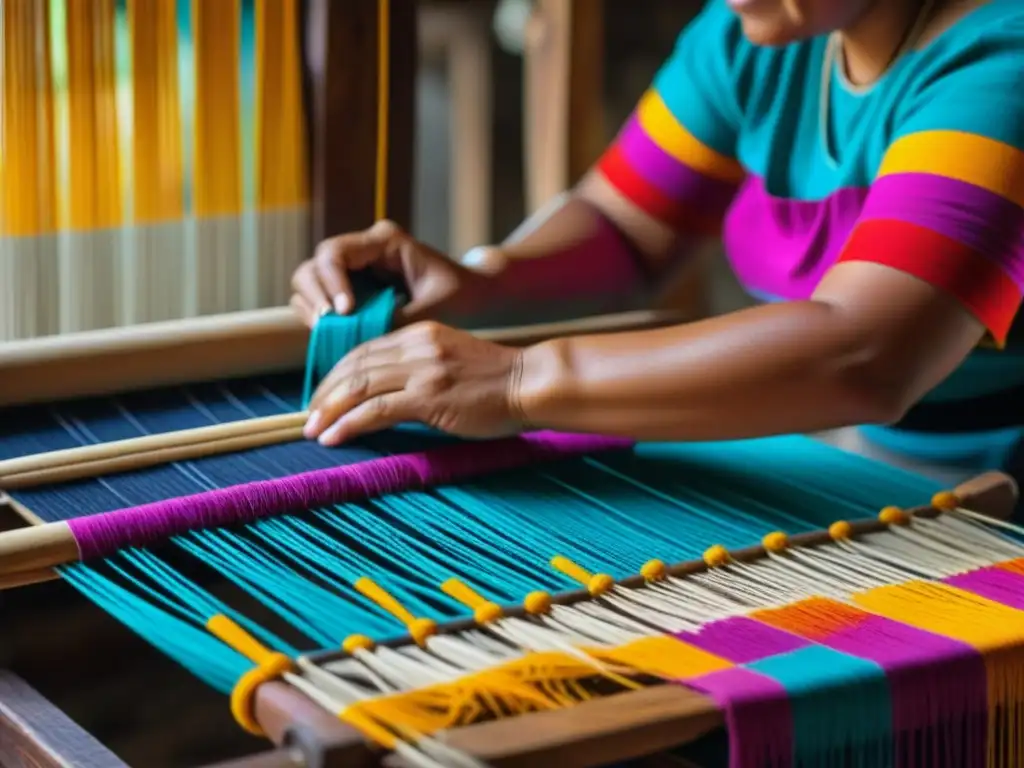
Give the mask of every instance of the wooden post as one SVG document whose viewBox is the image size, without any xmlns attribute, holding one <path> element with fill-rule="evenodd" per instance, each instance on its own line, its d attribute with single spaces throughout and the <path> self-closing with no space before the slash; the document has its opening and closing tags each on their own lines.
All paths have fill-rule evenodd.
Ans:
<svg viewBox="0 0 1024 768">
<path fill-rule="evenodd" d="M 576 182 L 599 156 L 608 139 L 604 124 L 603 96 L 604 0 L 537 0 L 526 31 L 524 62 L 524 91 L 526 208 L 528 215 Z"/>
<path fill-rule="evenodd" d="M 329 236 L 369 227 L 374 221 L 377 144 L 379 3 L 371 0 L 306 0 L 305 49 L 307 106 L 310 128 L 311 232 L 314 244 Z M 411 226 L 413 157 L 415 121 L 415 82 L 418 57 L 416 0 L 389 0 L 390 12 L 387 206 L 386 215 L 405 227 Z"/>
<path fill-rule="evenodd" d="M 430 0 L 421 3 L 419 31 L 421 50 L 425 57 L 442 58 L 446 63 L 450 97 L 450 178 L 449 253 L 460 254 L 474 246 L 490 242 L 493 237 L 492 226 L 493 151 L 492 146 L 492 67 L 489 4 Z"/>
</svg>

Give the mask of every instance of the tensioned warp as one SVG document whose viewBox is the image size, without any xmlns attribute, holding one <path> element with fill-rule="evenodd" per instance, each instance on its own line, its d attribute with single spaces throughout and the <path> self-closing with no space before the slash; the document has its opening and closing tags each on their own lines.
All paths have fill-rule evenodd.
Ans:
<svg viewBox="0 0 1024 768">
<path fill-rule="evenodd" d="M 335 647 L 354 631 L 383 639 L 403 631 L 401 625 L 351 587 L 356 580 L 368 575 L 398 597 L 415 615 L 441 619 L 467 616 L 468 609 L 438 591 L 437 584 L 454 575 L 499 602 L 516 602 L 535 588 L 556 591 L 573 587 L 572 581 L 546 567 L 555 553 L 616 577 L 629 576 L 651 557 L 674 562 L 697 557 L 710 543 L 746 547 L 772 529 L 795 533 L 822 528 L 835 520 L 870 516 L 883 503 L 909 506 L 926 501 L 937 488 L 932 482 L 797 436 L 696 445 L 652 444 L 436 487 L 341 504 L 229 528 L 195 531 L 174 538 L 168 554 L 130 548 L 102 562 L 65 567 L 61 573 L 82 592 L 216 688 L 227 692 L 252 663 L 205 631 L 211 616 L 228 615 L 273 648 L 294 656 L 302 649 Z M 752 681 L 776 686 L 765 701 L 789 700 L 795 709 L 785 721 L 791 735 L 776 746 L 787 754 L 819 755 L 828 735 L 817 733 L 823 721 L 843 723 L 831 736 L 849 746 L 884 752 L 885 735 L 898 725 L 920 726 L 897 692 L 883 684 L 887 660 L 850 652 L 853 642 L 809 637 L 783 649 L 768 641 L 762 628 L 744 666 L 689 680 L 689 685 L 716 695 L 731 712 Z M 296 410 L 303 400 L 303 375 L 215 383 L 7 412 L 0 457 Z M 334 451 L 305 441 L 14 494 L 44 521 L 144 504 L 221 487 L 424 448 L 449 439 L 419 430 L 395 430 Z M 246 593 L 283 624 L 281 629 L 253 622 L 231 607 L 233 594 Z M 186 576 L 177 565 L 182 553 L 232 585 L 227 594 Z M 708 649 L 727 658 L 720 643 Z M 846 685 L 847 698 L 835 697 Z"/>
</svg>

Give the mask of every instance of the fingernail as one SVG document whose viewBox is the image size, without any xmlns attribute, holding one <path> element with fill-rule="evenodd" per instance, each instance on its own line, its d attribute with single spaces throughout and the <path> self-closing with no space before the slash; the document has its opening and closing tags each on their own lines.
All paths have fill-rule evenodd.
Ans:
<svg viewBox="0 0 1024 768">
<path fill-rule="evenodd" d="M 324 304 L 319 307 L 317 314 L 319 319 L 328 314 L 332 311 L 331 306 L 327 304 Z"/>
<path fill-rule="evenodd" d="M 347 296 L 340 294 L 334 298 L 334 308 L 337 313 L 342 314 L 346 313 L 349 308 L 349 301 Z"/>
<path fill-rule="evenodd" d="M 307 438 L 311 438 L 315 436 L 319 427 L 321 418 L 319 411 L 311 413 L 304 427 L 304 434 Z"/>
<path fill-rule="evenodd" d="M 487 253 L 485 248 L 481 246 L 477 246 L 470 249 L 464 253 L 460 260 L 462 265 L 466 267 L 479 267 L 487 261 Z"/>
<path fill-rule="evenodd" d="M 333 446 L 339 442 L 342 434 L 342 429 L 340 423 L 336 423 L 326 430 L 319 436 L 318 441 L 322 446 Z"/>
</svg>

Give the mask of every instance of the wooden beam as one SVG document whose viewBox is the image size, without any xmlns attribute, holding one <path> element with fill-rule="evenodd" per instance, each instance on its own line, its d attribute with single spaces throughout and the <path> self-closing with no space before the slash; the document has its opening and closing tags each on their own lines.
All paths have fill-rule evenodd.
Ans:
<svg viewBox="0 0 1024 768">
<path fill-rule="evenodd" d="M 310 127 L 311 201 L 312 237 L 314 243 L 334 235 L 366 228 L 374 222 L 377 143 L 378 61 L 379 3 L 366 0 L 343 2 L 339 0 L 306 0 L 305 50 L 307 103 Z M 386 216 L 406 227 L 411 225 L 415 106 L 415 82 L 418 57 L 416 0 L 388 0 L 390 9 L 387 207 Z"/>
<path fill-rule="evenodd" d="M 525 176 L 527 214 L 532 213 L 549 200 L 575 183 L 598 158 L 607 141 L 604 123 L 603 94 L 604 0 L 537 0 L 526 30 L 524 61 Z"/>
<path fill-rule="evenodd" d="M 10 768 L 65 768 L 72 765 L 78 768 L 129 768 L 125 763 L 15 674 L 0 669 L 0 765 Z"/>
</svg>

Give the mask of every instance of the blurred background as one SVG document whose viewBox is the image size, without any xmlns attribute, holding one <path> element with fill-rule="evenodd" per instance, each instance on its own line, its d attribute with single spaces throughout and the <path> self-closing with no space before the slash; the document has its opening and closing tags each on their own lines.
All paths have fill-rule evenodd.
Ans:
<svg viewBox="0 0 1024 768">
<path fill-rule="evenodd" d="M 311 174 L 304 166 L 318 119 L 310 111 L 310 51 L 328 44 L 309 31 L 313 0 L 3 0 L 0 14 L 0 341 L 285 304 L 288 276 L 319 236 L 368 225 L 373 219 L 347 199 L 356 190 L 373 190 L 373 173 L 350 160 L 324 171 L 335 176 L 328 208 L 348 207 L 351 214 L 325 222 L 309 211 Z M 395 134 L 387 153 L 411 165 L 405 177 L 391 169 L 391 186 L 411 185 L 406 225 L 424 241 L 450 254 L 504 237 L 545 200 L 576 180 L 619 127 L 702 0 L 419 0 L 396 0 L 398 9 L 414 8 L 415 23 L 414 52 L 413 70 L 392 67 L 392 90 L 413 88 L 412 136 Z M 719 260 L 712 259 L 665 299 L 699 314 L 733 308 L 745 300 Z M 377 61 L 356 51 L 340 65 L 351 70 L 334 92 L 359 77 L 373 84 Z M 355 144 L 360 137 L 329 127 L 321 143 Z M 313 168 L 331 165 L 319 159 L 333 149 L 313 147 Z M 346 51 L 320 54 L 333 62 Z M 358 28 L 351 39 L 374 30 Z"/>
</svg>

